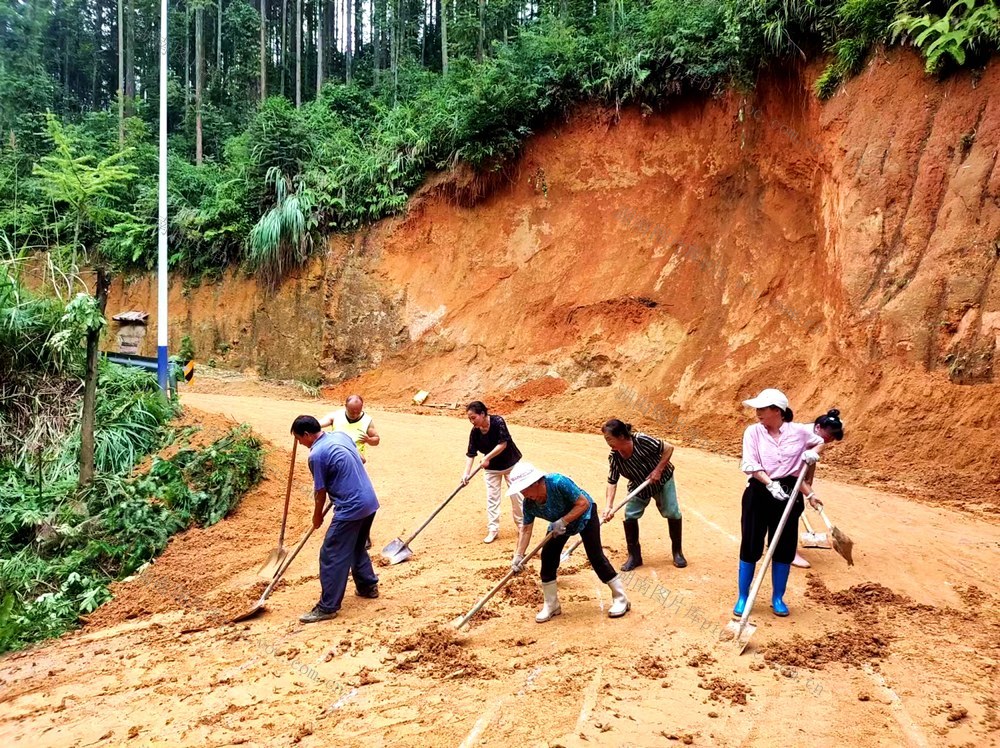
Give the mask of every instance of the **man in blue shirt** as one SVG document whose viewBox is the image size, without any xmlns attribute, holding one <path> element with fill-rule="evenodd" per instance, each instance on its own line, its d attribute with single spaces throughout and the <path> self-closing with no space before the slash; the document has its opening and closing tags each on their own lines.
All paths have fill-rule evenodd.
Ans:
<svg viewBox="0 0 1000 748">
<path fill-rule="evenodd" d="M 348 573 L 352 573 L 358 595 L 367 598 L 378 598 L 378 580 L 365 546 L 379 503 L 353 439 L 343 432 L 323 433 L 316 417 L 304 415 L 294 419 L 291 430 L 298 443 L 310 449 L 308 462 L 314 483 L 314 497 L 313 528 L 318 529 L 323 521 L 323 512 L 328 496 L 333 503 L 334 515 L 319 555 L 322 595 L 319 603 L 308 613 L 300 617 L 300 622 L 309 623 L 335 618 L 341 606 L 346 589 Z"/>
</svg>

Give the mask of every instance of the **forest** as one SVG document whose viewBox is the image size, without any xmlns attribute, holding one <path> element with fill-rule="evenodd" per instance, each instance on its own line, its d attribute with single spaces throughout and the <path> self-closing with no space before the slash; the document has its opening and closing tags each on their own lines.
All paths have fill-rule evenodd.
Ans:
<svg viewBox="0 0 1000 748">
<path fill-rule="evenodd" d="M 171 267 L 195 278 L 239 264 L 273 283 L 312 252 L 325 232 L 349 231 L 399 211 L 428 172 L 463 163 L 482 173 L 503 169 L 531 133 L 586 101 L 617 108 L 634 104 L 659 109 L 686 92 L 708 96 L 734 86 L 750 89 L 763 70 L 822 58 L 828 63 L 815 84 L 816 96 L 829 97 L 877 51 L 896 45 L 913 46 L 925 59 L 929 76 L 982 67 L 1000 43 L 1000 7 L 992 0 L 929 1 L 889 0 L 306 0 L 168 1 L 169 233 Z M 0 235 L 18 254 L 44 252 L 51 263 L 79 261 L 114 272 L 148 270 L 155 262 L 157 219 L 156 177 L 160 6 L 148 0 L 6 0 L 0 10 Z"/>
</svg>

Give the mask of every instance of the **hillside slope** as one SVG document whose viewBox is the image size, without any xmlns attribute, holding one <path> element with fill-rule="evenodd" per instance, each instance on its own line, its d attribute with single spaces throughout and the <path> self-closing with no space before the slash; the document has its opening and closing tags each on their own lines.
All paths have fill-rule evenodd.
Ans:
<svg viewBox="0 0 1000 748">
<path fill-rule="evenodd" d="M 280 376 L 319 370 L 330 383 L 361 375 L 350 386 L 383 403 L 404 402 L 421 387 L 443 402 L 487 395 L 531 424 L 590 429 L 612 415 L 631 416 L 659 435 L 733 449 L 748 418 L 739 401 L 766 386 L 781 386 L 803 418 L 839 406 L 849 434 L 832 459 L 874 475 L 919 483 L 936 498 L 1000 512 L 999 388 L 995 363 L 1000 338 L 1000 172 L 1000 65 L 993 64 L 980 76 L 933 81 L 910 54 L 892 54 L 876 61 L 829 103 L 818 102 L 808 89 L 818 70 L 763 81 L 754 93 L 675 103 L 662 113 L 585 111 L 531 140 L 514 171 L 484 179 L 456 173 L 432 178 L 402 216 L 353 237 L 331 239 L 329 253 L 271 299 L 248 283 L 194 292 L 216 299 L 193 314 L 177 288 L 173 340 L 190 330 L 200 351 L 217 349 L 221 360 Z M 146 282 L 115 292 L 111 307 L 153 306 Z M 500 397 L 516 387 L 550 394 L 547 398 Z M 565 381 L 554 387 L 533 383 L 547 373 Z M 278 330 L 262 337 L 255 330 L 266 322 Z"/>
</svg>

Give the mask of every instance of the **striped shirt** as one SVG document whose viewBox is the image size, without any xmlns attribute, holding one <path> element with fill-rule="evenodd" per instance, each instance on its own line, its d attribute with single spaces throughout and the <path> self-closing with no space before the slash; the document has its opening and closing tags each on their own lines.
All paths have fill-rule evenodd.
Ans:
<svg viewBox="0 0 1000 748">
<path fill-rule="evenodd" d="M 633 449 L 632 455 L 627 459 L 613 449 L 609 456 L 609 468 L 608 483 L 615 486 L 622 475 L 628 479 L 628 488 L 629 494 L 647 478 L 660 461 L 664 448 L 664 442 L 637 431 L 632 437 Z M 659 482 L 652 483 L 634 498 L 650 499 L 659 494 L 666 482 L 672 478 L 675 466 L 668 462 Z"/>
</svg>

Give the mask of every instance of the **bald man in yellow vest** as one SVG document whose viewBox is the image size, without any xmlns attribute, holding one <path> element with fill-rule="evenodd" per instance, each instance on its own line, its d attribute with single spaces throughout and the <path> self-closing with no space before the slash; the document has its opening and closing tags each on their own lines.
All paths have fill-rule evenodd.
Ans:
<svg viewBox="0 0 1000 748">
<path fill-rule="evenodd" d="M 331 426 L 334 432 L 345 432 L 354 442 L 360 455 L 362 463 L 366 463 L 366 447 L 379 445 L 380 438 L 373 424 L 372 418 L 363 411 L 364 404 L 363 399 L 360 395 L 352 394 L 345 400 L 345 407 L 328 414 L 319 420 L 320 427 L 325 428 Z M 370 536 L 365 543 L 366 550 L 372 546 Z"/>
<path fill-rule="evenodd" d="M 328 414 L 319 420 L 320 427 L 325 428 L 331 426 L 334 432 L 343 432 L 350 436 L 355 443 L 361 456 L 362 462 L 366 462 L 366 447 L 379 445 L 380 437 L 375 428 L 371 417 L 363 411 L 364 402 L 360 395 L 351 394 L 345 402 L 345 407 Z"/>
</svg>

